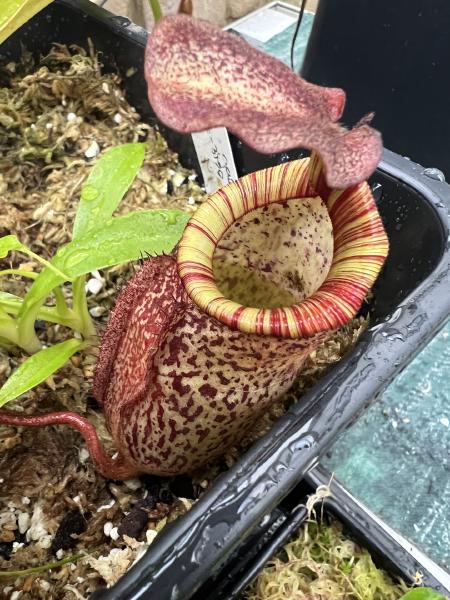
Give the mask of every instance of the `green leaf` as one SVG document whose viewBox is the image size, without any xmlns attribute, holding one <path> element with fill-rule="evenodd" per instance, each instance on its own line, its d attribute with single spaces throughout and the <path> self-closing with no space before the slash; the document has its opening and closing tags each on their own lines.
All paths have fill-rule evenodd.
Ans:
<svg viewBox="0 0 450 600">
<path fill-rule="evenodd" d="M 45 349 L 41 350 L 24 361 L 14 372 L 8 379 L 0 390 L 0 407 L 46 380 L 49 376 L 65 364 L 70 357 L 86 345 L 84 341 L 73 338 Z"/>
<path fill-rule="evenodd" d="M 16 236 L 11 235 L 0 238 L 0 258 L 5 258 L 10 251 L 19 251 L 33 258 L 37 261 L 55 272 L 55 274 L 63 278 L 63 280 L 68 280 L 71 278 L 59 270 L 52 263 L 41 257 L 32 251 L 26 246 L 20 242 Z M 3 272 L 5 275 L 9 271 L 13 272 L 16 270 L 7 270 L 0 272 L 0 276 Z M 35 278 L 32 275 L 31 278 Z"/>
<path fill-rule="evenodd" d="M 187 212 L 175 210 L 154 210 L 134 212 L 108 220 L 104 227 L 74 240 L 59 250 L 52 261 L 52 267 L 63 270 L 71 280 L 95 270 L 138 259 L 146 254 L 155 255 L 170 252 L 179 240 L 190 217 Z M 23 319 L 19 327 L 25 332 L 31 325 L 36 317 L 36 312 L 51 291 L 65 280 L 49 269 L 44 269 L 33 283 L 24 299 L 19 315 Z"/>
<path fill-rule="evenodd" d="M 27 249 L 18 239 L 15 235 L 8 235 L 0 238 L 0 258 L 5 258 L 10 251 Z"/>
<path fill-rule="evenodd" d="M 29 20 L 29 19 L 46 6 L 51 3 L 52 0 L 1 0 L 0 15 L 0 45 L 4 41 L 16 30 Z"/>
<path fill-rule="evenodd" d="M 131 143 L 117 146 L 105 151 L 95 164 L 86 182 L 81 191 L 81 197 L 76 216 L 73 229 L 73 239 L 79 238 L 96 229 L 110 218 L 124 196 L 137 174 L 143 162 L 145 153 L 145 146 L 141 143 Z"/>
<path fill-rule="evenodd" d="M 402 596 L 400 600 L 449 600 L 441 594 L 430 588 L 426 588 L 420 587 L 422 588 L 416 588 L 408 592 Z"/>
</svg>

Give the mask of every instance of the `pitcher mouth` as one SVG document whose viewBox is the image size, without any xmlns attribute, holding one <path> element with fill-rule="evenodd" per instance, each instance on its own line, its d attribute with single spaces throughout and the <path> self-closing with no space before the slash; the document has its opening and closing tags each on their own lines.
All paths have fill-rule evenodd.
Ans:
<svg viewBox="0 0 450 600">
<path fill-rule="evenodd" d="M 327 187 L 319 157 L 313 153 L 311 157 L 287 163 L 250 174 L 220 189 L 209 197 L 189 221 L 179 244 L 177 258 L 178 272 L 188 295 L 199 309 L 231 328 L 247 333 L 296 339 L 310 337 L 318 333 L 336 329 L 348 322 L 357 312 L 376 279 L 388 253 L 388 239 L 369 186 L 365 182 L 346 190 L 334 190 Z M 298 303 L 278 308 L 261 308 L 243 305 L 224 296 L 218 287 L 213 268 L 213 256 L 218 244 L 231 225 L 245 215 L 261 207 L 294 199 L 310 197 L 318 194 L 325 204 L 333 227 L 334 251 L 330 269 L 324 281 L 314 293 Z"/>
</svg>

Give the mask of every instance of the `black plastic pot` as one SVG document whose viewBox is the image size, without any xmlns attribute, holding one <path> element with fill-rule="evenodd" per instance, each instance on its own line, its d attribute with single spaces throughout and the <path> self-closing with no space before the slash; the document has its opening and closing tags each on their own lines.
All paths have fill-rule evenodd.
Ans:
<svg viewBox="0 0 450 600">
<path fill-rule="evenodd" d="M 96 592 L 95 597 L 102 600 L 117 598 L 123 600 L 151 597 L 161 600 L 187 599 L 213 574 L 218 571 L 232 553 L 300 480 L 332 442 L 389 383 L 394 377 L 432 337 L 450 313 L 449 277 L 450 273 L 449 224 L 450 188 L 445 184 L 426 176 L 421 167 L 385 150 L 382 162 L 371 180 L 391 245 L 389 257 L 374 290 L 374 300 L 370 307 L 372 324 L 349 354 L 326 373 L 318 385 L 296 405 L 226 473 L 222 474 L 187 515 L 164 528 L 147 553 L 112 589 Z M 123 75 L 128 99 L 147 121 L 154 121 L 147 99 L 143 73 L 143 52 L 147 33 L 122 17 L 116 17 L 85 0 L 59 0 L 46 8 L 2 46 L 0 53 L 16 59 L 20 54 L 20 42 L 36 53 L 47 52 L 52 42 L 86 45 L 88 37 L 92 38 L 107 67 L 118 69 Z M 251 151 L 234 138 L 233 143 L 239 175 L 300 155 L 301 150 L 281 155 L 263 156 Z M 198 166 L 190 136 L 181 136 L 163 129 L 171 146 L 179 152 L 182 162 L 188 166 Z M 130 66 L 137 70 L 133 77 L 124 76 Z"/>
<path fill-rule="evenodd" d="M 377 566 L 382 568 L 394 578 L 398 577 L 410 585 L 414 584 L 418 573 L 422 574 L 422 585 L 433 588 L 444 594 L 449 594 L 450 590 L 447 586 L 450 578 L 441 568 L 403 538 L 394 532 L 353 497 L 322 467 L 316 467 L 309 472 L 301 483 L 265 519 L 253 535 L 251 540 L 238 549 L 220 572 L 203 585 L 193 597 L 193 600 L 231 600 L 242 598 L 242 593 L 273 556 L 287 543 L 298 535 L 298 531 L 308 517 L 306 506 L 308 496 L 314 493 L 318 487 L 325 485 L 329 487 L 331 496 L 315 502 L 314 507 L 316 518 L 337 519 L 343 526 L 347 536 L 369 551 Z"/>
</svg>

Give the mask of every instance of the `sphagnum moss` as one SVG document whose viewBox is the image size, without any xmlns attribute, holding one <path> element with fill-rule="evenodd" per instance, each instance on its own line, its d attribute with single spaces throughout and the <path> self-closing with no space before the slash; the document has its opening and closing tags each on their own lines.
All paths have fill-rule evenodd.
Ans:
<svg viewBox="0 0 450 600">
<path fill-rule="evenodd" d="M 383 570 L 376 567 L 368 551 L 359 546 L 344 535 L 341 524 L 337 522 L 330 523 L 309 521 L 301 531 L 298 538 L 288 544 L 270 561 L 253 582 L 246 593 L 246 600 L 397 600 L 409 589 L 403 581 L 394 582 Z"/>
</svg>

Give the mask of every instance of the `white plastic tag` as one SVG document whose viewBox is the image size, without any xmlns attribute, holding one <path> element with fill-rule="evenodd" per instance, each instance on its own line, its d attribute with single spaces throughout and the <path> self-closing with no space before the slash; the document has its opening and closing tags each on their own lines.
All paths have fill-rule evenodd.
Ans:
<svg viewBox="0 0 450 600">
<path fill-rule="evenodd" d="M 227 130 L 222 128 L 215 128 L 202 132 L 191 134 L 200 165 L 207 193 L 213 193 L 219 188 L 237 179 L 237 173 Z"/>
</svg>

